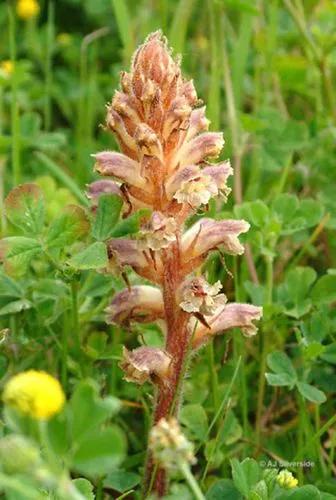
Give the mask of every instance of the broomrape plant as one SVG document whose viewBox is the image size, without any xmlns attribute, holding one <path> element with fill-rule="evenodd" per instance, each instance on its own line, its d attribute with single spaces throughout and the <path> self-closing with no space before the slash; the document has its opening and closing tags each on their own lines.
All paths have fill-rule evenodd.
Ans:
<svg viewBox="0 0 336 500">
<path fill-rule="evenodd" d="M 134 54 L 130 72 L 121 74 L 121 90 L 116 91 L 112 102 L 107 108 L 106 126 L 117 138 L 121 152 L 104 151 L 95 155 L 95 168 L 102 176 L 114 178 L 95 183 L 90 190 L 96 199 L 100 193 L 117 193 L 124 199 L 126 215 L 142 208 L 150 209 L 151 214 L 136 238 L 111 238 L 107 244 L 111 269 L 129 266 L 140 276 L 154 285 L 129 286 L 114 297 L 107 311 L 107 322 L 122 325 L 135 321 L 144 323 L 158 321 L 165 337 L 165 349 L 143 346 L 131 351 L 124 349 L 122 364 L 126 380 L 140 384 L 150 380 L 156 387 L 156 395 L 153 420 L 154 426 L 163 419 L 177 416 L 183 391 L 183 377 L 188 354 L 194 352 L 218 335 L 238 326 L 247 337 L 257 332 L 254 322 L 262 316 L 262 309 L 249 304 L 228 303 L 220 282 L 211 285 L 199 272 L 209 253 L 221 247 L 223 251 L 232 255 L 241 255 L 245 250 L 238 237 L 249 230 L 249 224 L 243 220 L 214 220 L 204 216 L 186 230 L 185 223 L 189 216 L 206 207 L 211 198 L 219 196 L 225 201 L 230 191 L 226 180 L 233 173 L 229 161 L 215 163 L 211 161 L 219 156 L 224 144 L 222 133 L 208 132 L 209 122 L 197 96 L 192 80 L 185 80 L 181 73 L 180 62 L 172 57 L 166 41 L 159 32 L 154 32 Z M 149 454 L 146 467 L 145 485 L 151 483 L 158 496 L 163 496 L 167 488 L 167 476 L 163 467 L 156 464 Z"/>
</svg>

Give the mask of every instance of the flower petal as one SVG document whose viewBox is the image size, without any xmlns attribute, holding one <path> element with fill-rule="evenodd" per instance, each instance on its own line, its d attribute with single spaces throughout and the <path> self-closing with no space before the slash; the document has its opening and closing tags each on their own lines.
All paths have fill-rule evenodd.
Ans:
<svg viewBox="0 0 336 500">
<path fill-rule="evenodd" d="M 193 347 L 197 349 L 198 348 L 209 340 L 214 336 L 225 332 L 233 328 L 241 328 L 245 336 L 251 336 L 257 334 L 257 326 L 252 322 L 260 320 L 262 316 L 262 308 L 249 304 L 232 303 L 220 308 L 217 311 L 214 315 L 205 317 L 207 323 L 210 327 L 210 329 L 200 323 L 197 324 L 193 339 Z M 194 326 L 190 326 L 191 330 Z"/>
<path fill-rule="evenodd" d="M 111 267 L 119 267 L 127 265 L 131 266 L 139 275 L 155 283 L 160 283 L 162 278 L 162 263 L 159 256 L 155 256 L 155 261 L 151 260 L 151 256 L 139 248 L 138 241 L 125 238 L 116 238 L 114 239 L 110 239 L 107 243 L 108 253 Z"/>
<path fill-rule="evenodd" d="M 93 206 L 97 206 L 99 197 L 104 194 L 115 194 L 121 197 L 123 197 L 122 193 L 118 184 L 111 180 L 104 179 L 102 180 L 94 181 L 87 186 L 87 190 L 86 194 Z"/>
<path fill-rule="evenodd" d="M 223 133 L 208 132 L 199 135 L 182 146 L 174 157 L 171 163 L 170 168 L 182 167 L 189 164 L 197 164 L 202 162 L 209 158 L 215 158 L 218 156 L 224 145 Z"/>
<path fill-rule="evenodd" d="M 172 360 L 170 355 L 160 348 L 152 347 L 142 346 L 129 352 L 125 347 L 123 350 L 123 358 L 119 366 L 125 373 L 124 380 L 137 383 L 141 385 L 147 381 L 158 382 L 164 383 L 168 376 L 171 363 Z"/>
<path fill-rule="evenodd" d="M 164 310 L 162 294 L 161 289 L 144 285 L 138 285 L 140 286 L 135 286 L 130 289 L 125 289 L 114 296 L 112 302 L 106 309 L 108 324 L 121 324 L 128 323 L 133 320 L 139 322 L 151 322 L 161 318 L 163 318 Z"/>
<path fill-rule="evenodd" d="M 146 181 L 140 174 L 140 164 L 123 154 L 115 152 L 105 151 L 93 155 L 96 160 L 95 168 L 101 175 L 108 176 L 112 176 L 123 182 L 143 189 L 146 185 Z"/>
<path fill-rule="evenodd" d="M 250 226 L 245 220 L 222 220 L 218 221 L 211 219 L 203 218 L 186 231 L 182 237 L 181 245 L 182 253 L 182 257 L 184 265 L 200 257 L 206 256 L 209 251 L 222 246 L 225 252 L 230 254 L 237 255 L 244 253 L 244 246 L 239 242 L 238 237 L 241 233 L 247 232 Z"/>
<path fill-rule="evenodd" d="M 217 185 L 218 190 L 222 192 L 226 200 L 227 195 L 229 194 L 231 190 L 226 183 L 229 176 L 233 175 L 233 169 L 231 168 L 230 161 L 227 161 L 211 166 L 206 167 L 202 170 L 203 174 L 210 176 Z"/>
</svg>

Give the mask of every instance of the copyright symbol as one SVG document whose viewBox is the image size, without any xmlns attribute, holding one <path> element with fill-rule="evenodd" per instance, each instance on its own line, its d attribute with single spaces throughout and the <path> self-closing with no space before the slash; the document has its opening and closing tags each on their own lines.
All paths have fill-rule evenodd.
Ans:
<svg viewBox="0 0 336 500">
<path fill-rule="evenodd" d="M 260 461 L 259 464 L 261 468 L 264 468 L 266 466 L 266 462 L 264 461 Z"/>
</svg>

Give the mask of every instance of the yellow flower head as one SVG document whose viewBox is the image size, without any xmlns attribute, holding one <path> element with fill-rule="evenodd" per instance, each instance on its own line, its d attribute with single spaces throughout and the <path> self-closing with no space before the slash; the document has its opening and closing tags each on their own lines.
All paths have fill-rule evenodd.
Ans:
<svg viewBox="0 0 336 500">
<path fill-rule="evenodd" d="M 3 399 L 6 404 L 16 409 L 22 413 L 26 414 L 36 419 L 48 419 L 61 410 L 65 402 L 65 396 L 61 386 L 57 379 L 42 371 L 31 370 L 20 373 L 9 380 L 5 387 L 3 395 Z"/>
<path fill-rule="evenodd" d="M 279 474 L 277 475 L 276 480 L 279 485 L 284 488 L 289 489 L 295 488 L 298 484 L 298 480 L 294 477 L 292 473 L 285 469 L 286 470 L 281 470 Z"/>
<path fill-rule="evenodd" d="M 14 68 L 13 62 L 9 60 L 5 60 L 0 63 L 0 73 L 2 73 L 6 78 L 10 77 L 13 72 Z"/>
<path fill-rule="evenodd" d="M 37 16 L 39 14 L 40 8 L 39 3 L 35 0 L 19 0 L 16 7 L 17 15 L 21 18 L 25 20 L 27 20 Z"/>
</svg>

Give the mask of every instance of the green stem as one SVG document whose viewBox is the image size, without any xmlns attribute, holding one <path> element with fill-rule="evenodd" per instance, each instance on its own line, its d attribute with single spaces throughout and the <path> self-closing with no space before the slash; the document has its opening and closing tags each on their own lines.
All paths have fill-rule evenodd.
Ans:
<svg viewBox="0 0 336 500">
<path fill-rule="evenodd" d="M 11 157 L 12 155 L 13 185 L 19 184 L 21 179 L 21 152 L 20 129 L 19 104 L 18 103 L 18 78 L 16 50 L 16 36 L 15 13 L 15 6 L 13 2 L 8 2 L 9 32 L 9 37 L 10 57 L 13 68 L 11 83 L 11 124 L 12 146 Z"/>
<path fill-rule="evenodd" d="M 48 3 L 47 31 L 46 36 L 46 45 L 45 68 L 45 88 L 44 111 L 44 127 L 46 131 L 50 130 L 51 124 L 51 104 L 52 82 L 52 59 L 54 39 L 54 4 L 53 0 L 49 0 Z"/>
<path fill-rule="evenodd" d="M 216 367 L 215 364 L 214 348 L 214 344 L 213 341 L 208 344 L 207 348 L 207 352 L 209 365 L 210 380 L 211 384 L 213 401 L 214 409 L 214 414 L 215 414 L 219 406 L 219 385 Z"/>
<path fill-rule="evenodd" d="M 83 167 L 85 165 L 87 157 L 87 150 L 89 146 L 88 141 L 87 132 L 89 127 L 90 117 L 89 113 L 92 108 L 90 100 L 90 87 L 92 83 L 91 73 L 89 73 L 89 66 L 88 62 L 89 48 L 93 42 L 109 34 L 111 29 L 108 27 L 103 27 L 85 36 L 82 42 L 80 52 L 79 85 L 79 94 L 76 136 L 76 151 L 78 170 L 81 182 L 86 182 L 87 173 Z"/>
<path fill-rule="evenodd" d="M 78 281 L 73 280 L 71 283 L 71 310 L 72 314 L 73 334 L 74 339 L 79 361 L 80 361 L 81 369 L 84 369 L 84 364 L 83 367 L 81 361 L 82 359 L 82 355 L 81 338 L 79 325 L 78 304 Z"/>
<path fill-rule="evenodd" d="M 320 73 L 323 85 L 325 97 L 334 120 L 336 120 L 336 106 L 331 74 L 330 68 L 322 51 L 315 41 L 308 29 L 304 14 L 304 10 L 302 4 L 300 4 L 300 8 L 295 8 L 291 1 L 292 0 L 282 0 L 302 35 L 302 39 L 305 43 L 304 48 L 307 53 L 312 55 L 315 64 Z"/>
<path fill-rule="evenodd" d="M 240 367 L 240 373 L 239 384 L 240 393 L 241 397 L 239 399 L 242 418 L 243 424 L 244 436 L 247 436 L 248 428 L 248 410 L 247 387 L 245 365 L 245 359 L 246 355 L 243 341 L 242 340 L 240 332 L 235 332 L 239 334 L 233 334 L 234 353 L 235 363 L 236 367 Z M 240 276 L 238 262 L 238 257 L 234 257 L 234 271 L 235 293 L 235 298 L 236 302 L 240 302 L 242 299 L 242 293 L 240 285 Z M 240 365 L 241 359 L 244 362 Z"/>
<path fill-rule="evenodd" d="M 62 362 L 61 374 L 62 386 L 63 386 L 65 391 L 67 391 L 68 381 L 68 371 L 67 367 L 68 351 L 68 315 L 69 317 L 68 311 L 64 307 L 65 311 L 63 315 L 62 334 Z"/>
<path fill-rule="evenodd" d="M 309 447 L 325 433 L 332 426 L 336 423 L 336 414 L 334 414 L 319 430 L 319 431 L 314 434 L 311 439 L 308 440 L 301 448 L 295 456 L 293 460 L 293 461 L 297 461 Z"/>
<path fill-rule="evenodd" d="M 208 0 L 209 15 L 210 21 L 211 63 L 211 69 L 208 99 L 208 114 L 214 130 L 218 130 L 220 123 L 220 111 L 221 107 L 220 102 L 221 74 L 221 68 L 219 58 L 219 52 L 221 48 L 221 42 L 219 30 L 220 29 L 219 25 L 220 17 L 218 11 L 218 6 L 215 0 Z"/>
<path fill-rule="evenodd" d="M 58 474 L 60 473 L 60 467 L 58 463 L 55 455 L 51 447 L 49 439 L 48 430 L 48 425 L 47 421 L 43 420 L 38 420 L 38 426 L 40 442 L 42 449 L 43 449 L 45 458 L 52 472 Z"/>
<path fill-rule="evenodd" d="M 299 450 L 298 455 L 299 460 L 303 460 L 303 455 L 300 450 L 302 450 L 303 444 L 305 440 L 305 436 L 307 436 L 306 427 L 305 402 L 300 394 L 298 394 L 297 400 L 299 408 L 299 423 L 298 427 L 297 448 Z M 304 481 L 303 480 L 303 473 L 302 468 L 299 468 L 298 473 L 298 477 L 300 482 Z"/>
<path fill-rule="evenodd" d="M 4 237 L 6 230 L 6 219 L 4 209 L 4 187 L 5 181 L 4 183 L 5 173 L 5 164 L 3 160 L 0 160 L 0 237 Z"/>
<path fill-rule="evenodd" d="M 11 477 L 0 472 L 0 485 L 1 489 L 11 490 L 21 496 L 25 499 L 30 500 L 36 500 L 37 496 L 37 491 L 24 484 L 18 479 L 14 477 Z"/>
<path fill-rule="evenodd" d="M 265 379 L 266 363 L 268 351 L 268 333 L 267 328 L 264 327 L 260 338 L 261 344 L 261 356 L 259 376 L 256 421 L 256 442 L 260 448 L 261 443 L 261 430 L 263 406 L 265 391 Z M 273 272 L 273 257 L 269 255 L 265 257 L 266 265 L 266 288 L 265 305 L 271 306 L 272 302 L 274 273 Z"/>
<path fill-rule="evenodd" d="M 205 500 L 205 498 L 199 486 L 192 473 L 191 472 L 190 468 L 186 462 L 182 462 L 180 463 L 179 464 L 179 468 L 195 498 L 195 499 L 200 500 Z"/>
<path fill-rule="evenodd" d="M 134 41 L 134 33 L 133 33 L 131 17 L 128 9 L 127 4 L 124 0 L 111 0 L 112 7 L 114 11 L 115 16 L 120 38 L 123 44 L 124 52 L 124 58 L 128 61 L 131 57 L 135 46 Z"/>
<path fill-rule="evenodd" d="M 290 154 L 288 158 L 284 168 L 282 170 L 281 176 L 279 181 L 277 182 L 275 191 L 275 195 L 280 195 L 283 191 L 285 187 L 290 171 L 292 164 L 292 154 Z"/>
<path fill-rule="evenodd" d="M 192 13 L 195 0 L 180 0 L 174 10 L 174 15 L 169 33 L 169 39 L 174 49 L 178 53 L 183 53 L 184 49 L 185 42 L 187 29 L 190 17 Z"/>
</svg>

